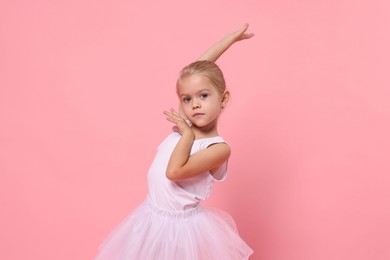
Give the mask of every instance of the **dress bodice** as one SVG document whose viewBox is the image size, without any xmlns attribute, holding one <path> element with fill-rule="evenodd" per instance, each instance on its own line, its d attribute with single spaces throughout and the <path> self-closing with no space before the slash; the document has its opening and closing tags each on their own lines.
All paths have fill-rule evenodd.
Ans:
<svg viewBox="0 0 390 260">
<path fill-rule="evenodd" d="M 161 209 L 176 211 L 177 210 L 183 210 L 196 207 L 200 201 L 207 199 L 209 196 L 213 185 L 215 181 L 222 181 L 226 178 L 228 161 L 226 161 L 218 168 L 216 172 L 212 174 L 208 171 L 191 178 L 179 181 L 171 181 L 166 176 L 166 169 L 171 155 L 176 145 L 182 136 L 178 133 L 172 131 L 168 136 L 157 148 L 157 152 L 148 172 L 148 198 L 152 204 Z M 194 140 L 190 154 L 191 155 L 203 149 L 205 149 L 212 144 L 225 142 L 223 138 L 219 136 L 199 139 Z"/>
</svg>

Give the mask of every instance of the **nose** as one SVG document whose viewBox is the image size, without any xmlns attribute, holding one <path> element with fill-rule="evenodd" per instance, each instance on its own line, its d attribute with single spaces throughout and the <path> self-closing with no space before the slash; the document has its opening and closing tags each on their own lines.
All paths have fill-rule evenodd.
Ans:
<svg viewBox="0 0 390 260">
<path fill-rule="evenodd" d="M 192 104 L 193 109 L 195 109 L 200 108 L 200 104 L 199 100 L 193 99 Z"/>
</svg>

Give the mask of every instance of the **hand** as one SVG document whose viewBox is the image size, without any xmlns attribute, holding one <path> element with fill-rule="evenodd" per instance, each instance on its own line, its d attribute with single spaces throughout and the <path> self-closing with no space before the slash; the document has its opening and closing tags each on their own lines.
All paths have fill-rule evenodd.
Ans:
<svg viewBox="0 0 390 260">
<path fill-rule="evenodd" d="M 226 38 L 234 43 L 235 42 L 243 40 L 252 38 L 254 35 L 254 33 L 246 33 L 247 29 L 248 29 L 249 25 L 247 22 L 241 29 L 235 32 L 231 33 L 227 35 L 226 34 Z"/>
<path fill-rule="evenodd" d="M 212 46 L 197 59 L 198 60 L 206 60 L 214 62 L 232 45 L 236 42 L 239 41 L 252 38 L 254 35 L 254 33 L 248 33 L 246 32 L 249 26 L 249 24 L 245 24 L 241 29 L 235 32 L 228 34 L 223 38 Z"/>
<path fill-rule="evenodd" d="M 194 134 L 191 128 L 183 117 L 173 109 L 171 108 L 170 112 L 166 111 L 164 111 L 164 113 L 167 117 L 166 119 L 171 122 L 175 124 L 172 128 L 173 130 L 174 131 L 180 133 L 181 135 L 188 134 L 192 135 L 193 136 Z"/>
<path fill-rule="evenodd" d="M 182 103 L 180 101 L 179 106 L 179 114 L 183 119 L 187 119 L 186 115 L 185 115 Z"/>
</svg>

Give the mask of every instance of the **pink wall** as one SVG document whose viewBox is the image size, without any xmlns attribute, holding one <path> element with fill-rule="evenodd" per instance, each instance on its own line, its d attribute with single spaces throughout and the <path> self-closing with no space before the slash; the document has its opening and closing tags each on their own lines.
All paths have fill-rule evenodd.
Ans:
<svg viewBox="0 0 390 260">
<path fill-rule="evenodd" d="M 390 57 L 390 5 L 388 1 L 205 1 L 110 1 L 18 1 L 0 3 L 0 259 L 34 259 L 79 260 L 92 259 L 100 242 L 146 195 L 146 173 L 157 146 L 170 130 L 171 124 L 166 121 L 162 111 L 176 105 L 174 86 L 178 70 L 193 60 L 212 43 L 247 21 L 256 36 L 252 40 L 235 45 L 219 62 L 225 73 L 233 98 L 222 119 L 221 133 L 230 143 L 233 150 L 228 181 L 216 187 L 208 204 L 224 209 L 235 218 L 241 235 L 256 252 L 251 259 L 272 260 L 343 260 L 390 259 L 390 155 L 390 81 L 389 77 Z"/>
</svg>

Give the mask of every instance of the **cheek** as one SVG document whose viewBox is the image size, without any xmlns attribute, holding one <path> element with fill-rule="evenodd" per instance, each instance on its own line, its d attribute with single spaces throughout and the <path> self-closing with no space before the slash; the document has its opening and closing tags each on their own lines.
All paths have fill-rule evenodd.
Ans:
<svg viewBox="0 0 390 260">
<path fill-rule="evenodd" d="M 220 98 L 216 98 L 218 99 L 213 100 L 213 107 L 218 108 L 220 108 L 222 104 L 222 100 Z"/>
<path fill-rule="evenodd" d="M 218 103 L 214 103 L 208 107 L 209 111 L 213 113 L 211 114 L 218 114 L 220 113 L 220 109 L 221 105 Z"/>
<path fill-rule="evenodd" d="M 186 115 L 189 115 L 190 114 L 192 110 L 190 106 L 188 104 L 184 104 L 183 106 L 183 110 Z"/>
</svg>

